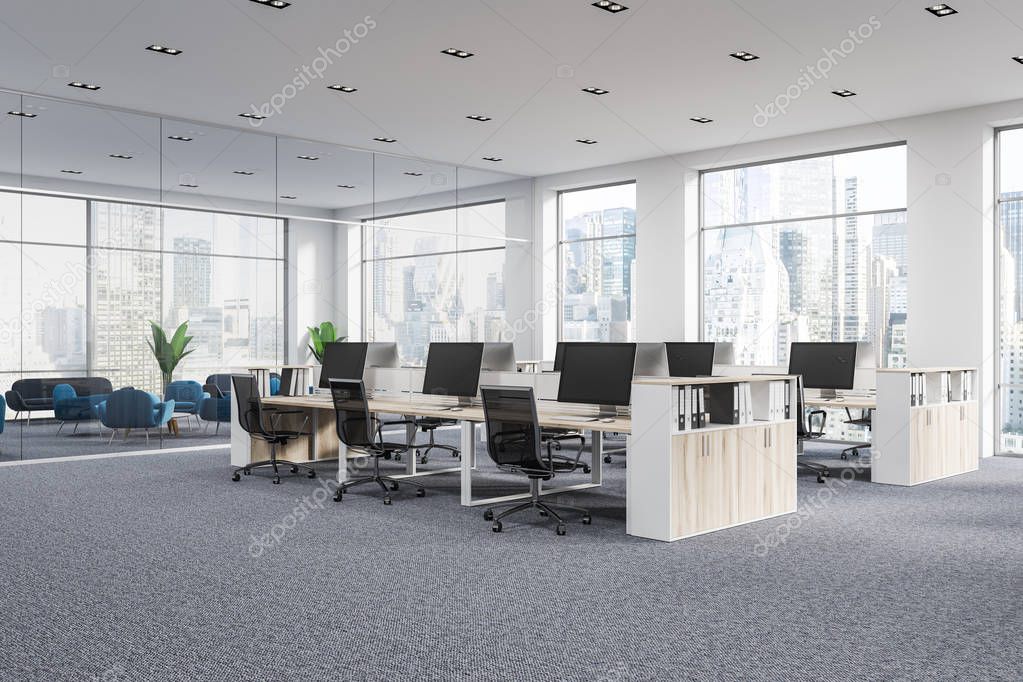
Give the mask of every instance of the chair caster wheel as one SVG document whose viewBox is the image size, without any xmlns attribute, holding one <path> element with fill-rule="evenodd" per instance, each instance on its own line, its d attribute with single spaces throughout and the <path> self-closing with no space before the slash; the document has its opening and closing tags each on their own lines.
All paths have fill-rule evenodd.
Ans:
<svg viewBox="0 0 1023 682">
<path fill-rule="evenodd" d="M 502 531 L 503 527 L 501 522 L 499 521 L 495 521 L 492 526 L 492 531 L 495 533 L 499 533 Z"/>
<path fill-rule="evenodd" d="M 240 477 L 241 478 L 239 473 L 235 472 L 232 476 L 231 480 L 235 482 L 240 481 Z"/>
<path fill-rule="evenodd" d="M 831 474 L 830 470 L 827 470 L 823 472 L 823 476 L 827 478 L 831 476 Z"/>
<path fill-rule="evenodd" d="M 419 497 L 425 497 L 426 491 L 425 489 L 421 488 L 417 490 L 416 496 Z"/>
<path fill-rule="evenodd" d="M 604 463 L 610 464 L 613 461 L 611 456 L 609 455 L 605 455 L 603 459 Z"/>
<path fill-rule="evenodd" d="M 429 458 L 425 456 L 423 458 L 422 456 L 420 463 L 423 464 L 427 464 L 429 460 Z"/>
<path fill-rule="evenodd" d="M 387 453 L 382 457 L 386 460 L 390 460 L 392 459 L 392 455 L 391 453 Z"/>
<path fill-rule="evenodd" d="M 540 516 L 545 518 L 549 516 L 549 514 L 547 511 L 540 509 L 542 510 L 538 510 L 538 512 Z"/>
<path fill-rule="evenodd" d="M 818 475 L 817 480 L 818 483 L 823 484 L 825 481 L 823 476 L 822 475 Z"/>
<path fill-rule="evenodd" d="M 343 498 L 343 490 L 339 488 L 335 493 L 333 497 L 334 501 L 337 502 L 341 502 Z"/>
<path fill-rule="evenodd" d="M 455 451 L 452 451 L 451 454 L 452 457 L 460 459 L 461 457 L 460 453 Z"/>
<path fill-rule="evenodd" d="M 851 456 L 855 456 L 858 457 L 860 453 L 859 453 L 858 449 L 855 449 L 850 452 Z"/>
<path fill-rule="evenodd" d="M 399 462 L 402 460 L 402 455 L 399 453 L 395 453 L 393 456 L 393 460 Z"/>
<path fill-rule="evenodd" d="M 564 524 L 558 524 L 556 530 L 556 534 L 560 536 L 566 535 L 567 531 L 567 526 Z"/>
<path fill-rule="evenodd" d="M 582 469 L 583 473 L 587 474 L 591 473 L 591 467 L 587 465 L 584 465 Z"/>
<path fill-rule="evenodd" d="M 251 475 L 251 471 L 249 470 L 243 470 L 243 472 L 242 473 L 247 476 L 249 476 Z"/>
<path fill-rule="evenodd" d="M 386 505 L 391 505 L 392 501 L 390 497 L 388 496 L 383 498 L 383 503 Z"/>
<path fill-rule="evenodd" d="M 416 449 L 415 451 L 415 455 L 418 457 L 422 456 L 421 455 L 421 451 L 420 449 Z"/>
<path fill-rule="evenodd" d="M 489 509 L 484 511 L 483 515 L 483 519 L 486 521 L 492 521 L 494 517 L 494 513 L 492 509 Z"/>
<path fill-rule="evenodd" d="M 280 478 L 279 476 L 275 476 L 271 483 L 276 484 L 274 485 L 280 484 Z"/>
<path fill-rule="evenodd" d="M 316 474 L 315 470 L 310 470 L 307 475 L 308 478 L 316 478 Z"/>
<path fill-rule="evenodd" d="M 847 454 L 844 452 L 842 452 L 840 456 L 841 459 L 843 460 L 847 460 L 848 458 Z"/>
<path fill-rule="evenodd" d="M 290 469 L 291 473 L 294 474 L 298 473 L 299 470 L 297 466 L 292 466 Z"/>
<path fill-rule="evenodd" d="M 582 523 L 586 525 L 591 525 L 592 523 L 592 517 L 588 514 L 582 517 Z"/>
<path fill-rule="evenodd" d="M 399 484 L 395 482 L 390 483 L 390 489 L 393 491 L 397 491 L 399 488 Z"/>
</svg>

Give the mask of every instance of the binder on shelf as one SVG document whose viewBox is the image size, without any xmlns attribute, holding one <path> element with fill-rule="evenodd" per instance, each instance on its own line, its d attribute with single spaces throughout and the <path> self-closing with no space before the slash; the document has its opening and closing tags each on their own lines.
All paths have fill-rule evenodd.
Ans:
<svg viewBox="0 0 1023 682">
<path fill-rule="evenodd" d="M 707 419 L 705 399 L 705 387 L 700 386 L 694 388 L 694 395 L 696 407 L 694 414 L 694 428 L 701 428 L 705 427 L 707 423 Z"/>
<path fill-rule="evenodd" d="M 784 397 L 784 419 L 791 419 L 791 380 L 786 380 L 783 387 Z"/>
<path fill-rule="evenodd" d="M 743 414 L 745 395 L 740 390 L 741 384 L 737 383 L 726 384 L 712 384 L 707 386 L 706 405 L 712 423 L 727 424 L 740 424 Z"/>
</svg>

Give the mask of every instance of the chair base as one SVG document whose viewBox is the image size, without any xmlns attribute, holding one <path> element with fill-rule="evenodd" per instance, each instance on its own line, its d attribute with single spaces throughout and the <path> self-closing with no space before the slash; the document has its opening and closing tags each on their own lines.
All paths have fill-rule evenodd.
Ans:
<svg viewBox="0 0 1023 682">
<path fill-rule="evenodd" d="M 400 480 L 389 476 L 380 475 L 379 464 L 379 457 L 374 457 L 374 473 L 370 476 L 360 477 L 346 482 L 340 486 L 335 493 L 334 499 L 337 503 L 342 501 L 344 493 L 353 487 L 369 483 L 377 483 L 384 492 L 383 503 L 389 506 L 392 502 L 389 492 L 399 490 L 400 484 L 407 484 L 416 488 L 417 497 L 425 497 L 426 490 L 424 486 L 405 479 Z"/>
<path fill-rule="evenodd" d="M 424 464 L 428 463 L 430 450 L 439 449 L 449 451 L 451 456 L 456 458 L 461 459 L 460 448 L 444 444 L 437 444 L 435 441 L 434 429 L 427 429 L 429 436 L 429 441 L 424 444 L 419 444 L 409 443 L 406 452 L 414 450 L 416 456 L 420 457 L 419 463 Z M 402 453 L 394 453 L 394 461 L 401 461 Z"/>
<path fill-rule="evenodd" d="M 530 488 L 531 498 L 526 502 L 515 504 L 495 515 L 495 510 L 505 505 L 500 505 L 486 509 L 483 514 L 484 520 L 493 522 L 492 531 L 496 533 L 503 531 L 502 519 L 521 512 L 533 509 L 537 510 L 541 516 L 554 518 L 557 522 L 556 531 L 557 535 L 561 536 L 567 534 L 567 525 L 564 519 L 556 510 L 569 511 L 582 514 L 582 523 L 588 525 L 592 523 L 592 517 L 587 509 L 571 505 L 549 502 L 540 498 L 540 479 L 530 479 Z"/>
</svg>

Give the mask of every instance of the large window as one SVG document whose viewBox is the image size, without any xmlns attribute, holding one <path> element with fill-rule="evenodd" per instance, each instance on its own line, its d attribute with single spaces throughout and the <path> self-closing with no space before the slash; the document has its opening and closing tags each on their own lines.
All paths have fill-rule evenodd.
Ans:
<svg viewBox="0 0 1023 682">
<path fill-rule="evenodd" d="M 364 225 L 363 259 L 366 339 L 370 341 L 396 341 L 402 364 L 425 365 L 429 342 L 464 341 L 500 341 L 505 324 L 505 201 L 499 201 L 375 219 Z"/>
<path fill-rule="evenodd" d="M 628 183 L 616 185 L 560 192 L 559 197 L 559 248 L 560 274 L 559 339 L 567 341 L 629 342 L 635 339 L 635 318 L 636 184 Z"/>
<path fill-rule="evenodd" d="M 150 319 L 171 328 L 187 319 L 195 351 L 179 365 L 178 377 L 201 380 L 208 374 L 255 363 L 280 363 L 284 356 L 284 223 L 280 220 L 214 213 L 164 209 L 151 206 L 5 192 L 0 194 L 0 267 L 4 283 L 0 290 L 0 391 L 21 377 L 74 376 L 90 375 L 107 377 L 115 387 L 130 386 L 160 392 L 161 375 L 148 347 Z"/>
<path fill-rule="evenodd" d="M 855 341 L 872 343 L 879 366 L 902 367 L 906 360 L 907 274 L 906 221 L 906 146 L 899 145 L 705 172 L 701 175 L 701 219 L 703 251 L 703 335 L 706 340 L 733 342 L 736 363 L 754 365 L 787 365 L 789 344 L 794 341 Z"/>
<path fill-rule="evenodd" d="M 998 197 L 997 208 L 999 228 L 998 255 L 997 259 L 999 304 L 997 313 L 999 325 L 998 344 L 999 382 L 998 399 L 1001 417 L 1001 436 L 999 448 L 1000 452 L 1023 453 L 1023 129 L 1006 129 L 998 133 Z"/>
</svg>

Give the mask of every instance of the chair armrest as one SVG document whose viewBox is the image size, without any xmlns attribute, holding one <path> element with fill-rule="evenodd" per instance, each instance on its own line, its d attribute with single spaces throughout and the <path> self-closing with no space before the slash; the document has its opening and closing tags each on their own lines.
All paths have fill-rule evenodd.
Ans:
<svg viewBox="0 0 1023 682">
<path fill-rule="evenodd" d="M 169 421 L 173 416 L 175 404 L 175 400 L 167 400 L 162 403 L 158 403 L 154 408 L 154 415 L 156 419 L 156 425 L 161 426 Z"/>
</svg>

